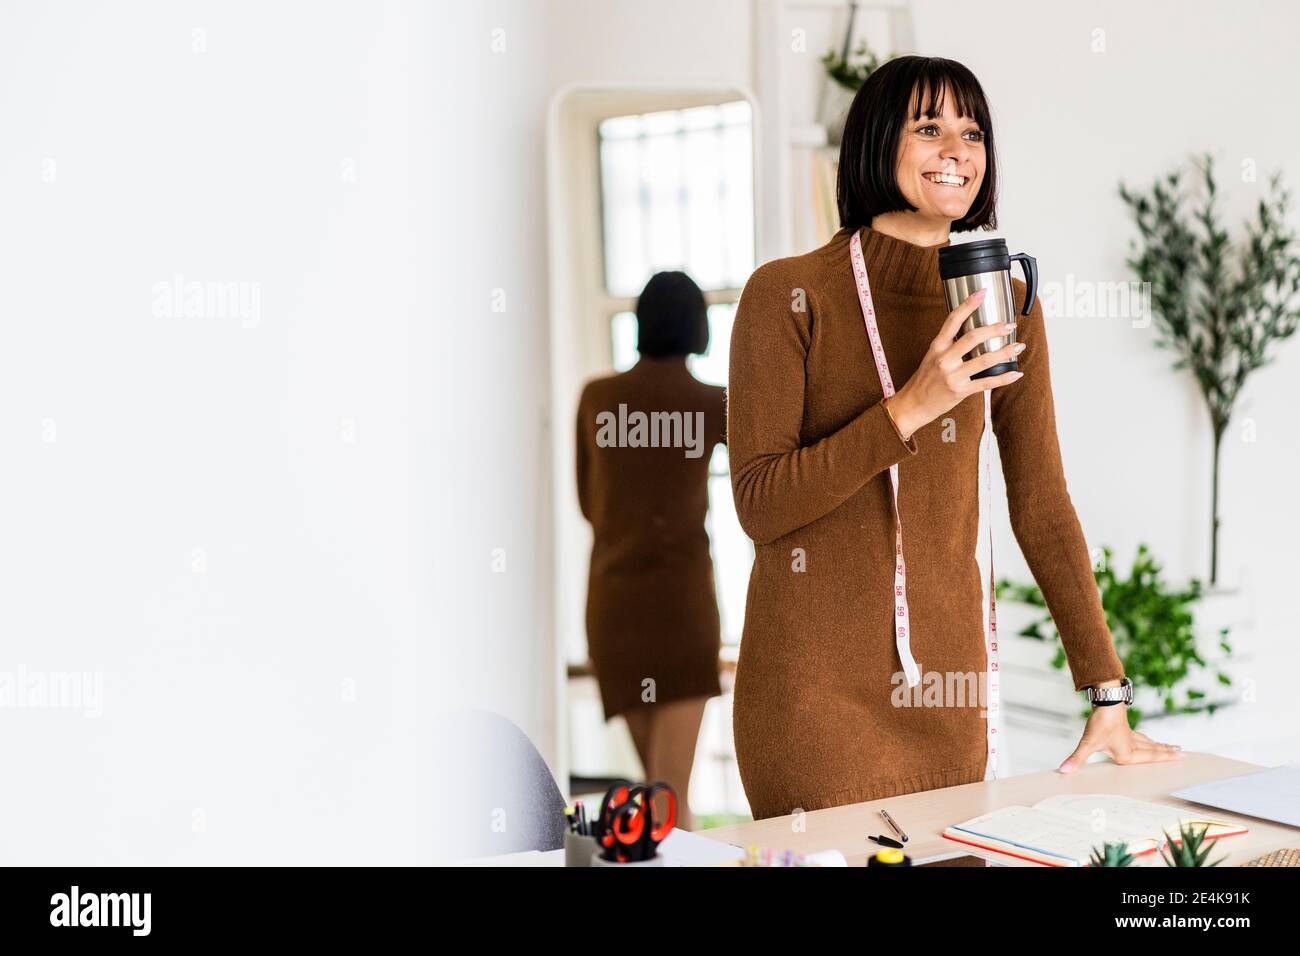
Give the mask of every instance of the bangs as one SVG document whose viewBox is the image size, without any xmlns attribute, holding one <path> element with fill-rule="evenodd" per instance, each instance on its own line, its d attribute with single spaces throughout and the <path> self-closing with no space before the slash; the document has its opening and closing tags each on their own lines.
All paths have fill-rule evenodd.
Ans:
<svg viewBox="0 0 1300 956">
<path fill-rule="evenodd" d="M 939 58 L 928 58 L 917 72 L 912 92 L 912 110 L 910 118 L 917 121 L 923 115 L 930 119 L 938 118 L 950 105 L 945 103 L 946 93 L 950 91 L 955 102 L 950 106 L 957 112 L 947 117 L 951 120 L 964 116 L 974 119 L 983 130 L 989 127 L 989 108 L 984 94 L 972 74 L 964 68 L 954 69 L 957 65 L 951 61 Z"/>
</svg>

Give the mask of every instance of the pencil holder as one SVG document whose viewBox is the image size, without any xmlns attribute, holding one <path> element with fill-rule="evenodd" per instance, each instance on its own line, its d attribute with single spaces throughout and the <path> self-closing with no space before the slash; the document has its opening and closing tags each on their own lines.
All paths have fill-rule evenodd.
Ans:
<svg viewBox="0 0 1300 956">
<path fill-rule="evenodd" d="M 592 857 L 598 848 L 597 840 L 592 836 L 578 834 L 565 830 L 565 867 L 587 867 L 591 865 Z"/>
<path fill-rule="evenodd" d="M 664 859 L 661 853 L 646 860 L 634 862 L 620 862 L 610 861 L 604 858 L 603 851 L 597 848 L 590 858 L 590 867 L 615 867 L 619 868 L 664 866 Z"/>
</svg>

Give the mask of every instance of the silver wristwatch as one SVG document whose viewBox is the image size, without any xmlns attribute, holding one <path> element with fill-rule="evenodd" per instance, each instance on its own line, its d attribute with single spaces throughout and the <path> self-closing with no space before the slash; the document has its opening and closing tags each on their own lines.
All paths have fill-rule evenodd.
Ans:
<svg viewBox="0 0 1300 956">
<path fill-rule="evenodd" d="M 1101 706 L 1109 706 L 1122 702 L 1128 705 L 1132 705 L 1133 693 L 1133 687 L 1129 678 L 1123 676 L 1120 686 L 1116 687 L 1103 688 L 1092 686 L 1085 687 L 1084 692 L 1087 699 L 1094 707 Z"/>
</svg>

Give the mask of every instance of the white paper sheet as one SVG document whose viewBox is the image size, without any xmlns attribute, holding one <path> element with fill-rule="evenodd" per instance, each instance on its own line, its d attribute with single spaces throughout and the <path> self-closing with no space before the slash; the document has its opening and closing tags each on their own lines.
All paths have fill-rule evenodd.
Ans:
<svg viewBox="0 0 1300 956">
<path fill-rule="evenodd" d="M 1271 769 L 1198 784 L 1170 793 L 1174 797 L 1300 828 L 1300 766 L 1287 765 Z"/>
<path fill-rule="evenodd" d="M 731 844 L 699 835 L 675 827 L 659 846 L 658 851 L 663 857 L 665 866 L 708 866 L 717 865 L 741 858 L 745 855 L 745 851 Z"/>
</svg>

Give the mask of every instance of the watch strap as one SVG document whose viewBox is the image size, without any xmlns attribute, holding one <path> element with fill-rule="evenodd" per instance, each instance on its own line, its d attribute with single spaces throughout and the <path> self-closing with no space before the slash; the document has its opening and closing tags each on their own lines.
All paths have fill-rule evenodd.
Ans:
<svg viewBox="0 0 1300 956">
<path fill-rule="evenodd" d="M 1119 703 L 1132 703 L 1132 684 L 1130 678 L 1124 677 L 1121 681 L 1120 685 L 1116 687 L 1102 688 L 1090 686 L 1085 689 L 1086 697 L 1094 707 L 1109 706 Z"/>
</svg>

